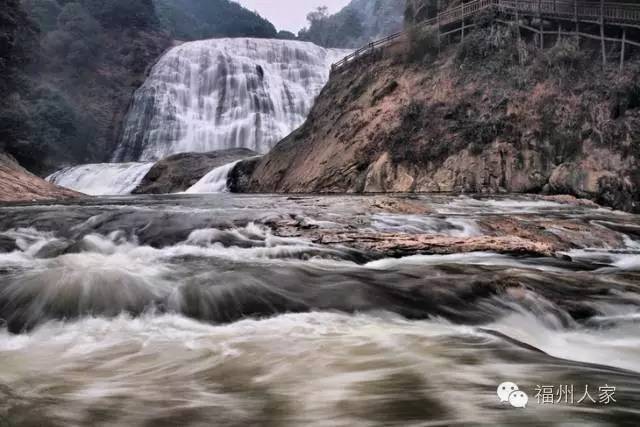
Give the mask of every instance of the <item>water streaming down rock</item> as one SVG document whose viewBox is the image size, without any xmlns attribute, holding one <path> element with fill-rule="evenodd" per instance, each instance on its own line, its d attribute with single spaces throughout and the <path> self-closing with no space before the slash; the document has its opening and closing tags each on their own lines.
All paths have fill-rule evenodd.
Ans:
<svg viewBox="0 0 640 427">
<path fill-rule="evenodd" d="M 229 174 L 234 167 L 240 162 L 236 161 L 237 162 L 230 163 L 214 169 L 185 192 L 190 194 L 199 193 L 217 193 L 226 192 L 228 189 L 227 183 Z"/>
<path fill-rule="evenodd" d="M 92 195 L 121 195 L 130 194 L 141 181 L 154 164 L 152 163 L 114 163 L 112 164 L 88 164 L 71 167 L 59 170 L 45 179 L 49 182 L 87 194 Z"/>
<path fill-rule="evenodd" d="M 186 43 L 171 50 L 161 58 L 142 87 L 137 91 L 125 122 L 122 140 L 113 157 L 113 161 L 156 160 L 168 155 L 183 152 L 201 152 L 242 147 L 265 153 L 280 139 L 302 124 L 311 108 L 314 99 L 328 79 L 331 64 L 346 53 L 342 50 L 325 49 L 310 43 L 292 41 L 238 38 L 234 39 L 214 39 Z"/>
</svg>

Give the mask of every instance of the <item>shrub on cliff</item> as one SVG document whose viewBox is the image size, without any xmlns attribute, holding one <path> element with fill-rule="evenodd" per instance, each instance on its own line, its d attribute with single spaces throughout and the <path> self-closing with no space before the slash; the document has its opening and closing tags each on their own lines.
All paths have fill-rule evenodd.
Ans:
<svg viewBox="0 0 640 427">
<path fill-rule="evenodd" d="M 545 50 L 538 56 L 537 67 L 537 73 L 544 76 L 550 75 L 560 79 L 574 78 L 589 65 L 589 59 L 586 51 L 580 49 L 578 42 L 574 37 L 559 40 L 553 47 Z"/>
<path fill-rule="evenodd" d="M 471 32 L 456 48 L 454 59 L 458 65 L 462 65 L 475 68 L 481 67 L 482 71 L 487 71 L 492 73 L 501 72 L 515 65 L 519 64 L 520 58 L 520 48 L 514 28 L 501 26 L 490 26 Z"/>
<path fill-rule="evenodd" d="M 438 54 L 440 47 L 440 43 L 437 34 L 437 32 L 432 29 L 427 29 L 415 27 L 410 30 L 408 35 L 409 43 L 407 54 L 407 61 L 415 63 L 432 61 Z"/>
</svg>

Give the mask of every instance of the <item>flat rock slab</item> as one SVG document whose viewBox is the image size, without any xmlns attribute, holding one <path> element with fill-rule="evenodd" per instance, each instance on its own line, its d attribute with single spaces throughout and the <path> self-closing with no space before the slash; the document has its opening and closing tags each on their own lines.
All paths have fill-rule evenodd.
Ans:
<svg viewBox="0 0 640 427">
<path fill-rule="evenodd" d="M 385 233 L 350 232 L 345 233 L 325 233 L 314 240 L 315 243 L 330 245 L 342 245 L 369 252 L 381 254 L 388 256 L 404 256 L 416 254 L 446 254 L 476 252 L 487 252 L 545 256 L 551 256 L 557 251 L 554 246 L 546 242 L 538 242 L 514 236 L 492 236 L 458 237 L 439 236 L 419 234 Z"/>
</svg>

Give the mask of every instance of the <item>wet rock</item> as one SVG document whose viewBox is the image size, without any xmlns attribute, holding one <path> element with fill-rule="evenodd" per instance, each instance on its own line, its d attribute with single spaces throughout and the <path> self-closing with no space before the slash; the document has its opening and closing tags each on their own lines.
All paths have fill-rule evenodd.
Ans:
<svg viewBox="0 0 640 427">
<path fill-rule="evenodd" d="M 182 153 L 168 157 L 156 163 L 133 192 L 133 194 L 167 194 L 185 191 L 192 186 L 213 169 L 245 158 L 258 155 L 253 151 L 248 149 L 241 148 L 237 149 L 223 150 L 206 153 Z"/>
<path fill-rule="evenodd" d="M 16 245 L 15 239 L 5 236 L 0 236 L 0 253 L 7 253 L 12 252 L 20 248 Z"/>
<path fill-rule="evenodd" d="M 48 243 L 38 250 L 36 254 L 35 253 L 35 258 L 44 259 L 57 257 L 63 254 L 68 253 L 74 242 L 63 240 L 55 240 Z"/>
<path fill-rule="evenodd" d="M 256 157 L 247 159 L 240 162 L 233 168 L 228 177 L 228 187 L 230 191 L 236 193 L 249 192 L 250 190 L 249 182 L 252 174 L 260 160 L 260 157 Z"/>
<path fill-rule="evenodd" d="M 325 233 L 318 237 L 314 242 L 329 245 L 344 245 L 361 250 L 391 257 L 405 256 L 416 254 L 446 254 L 485 251 L 508 254 L 523 254 L 545 256 L 552 256 L 556 248 L 548 243 L 529 240 L 514 236 L 481 236 L 461 238 L 454 237 L 429 235 L 394 233 L 344 232 L 346 233 Z"/>
<path fill-rule="evenodd" d="M 600 206 L 592 200 L 581 198 L 579 198 L 572 195 L 563 194 L 561 195 L 554 195 L 544 196 L 543 199 L 546 200 L 558 203 L 589 207 L 593 208 L 597 208 Z"/>
</svg>

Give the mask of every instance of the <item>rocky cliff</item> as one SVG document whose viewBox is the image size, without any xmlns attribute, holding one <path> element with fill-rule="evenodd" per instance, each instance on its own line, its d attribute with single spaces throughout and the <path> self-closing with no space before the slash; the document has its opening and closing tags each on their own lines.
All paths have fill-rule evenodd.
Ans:
<svg viewBox="0 0 640 427">
<path fill-rule="evenodd" d="M 476 30 L 462 44 L 437 47 L 432 35 L 413 35 L 390 51 L 381 53 L 334 75 L 319 97 L 306 123 L 279 144 L 257 164 L 238 190 L 261 192 L 466 192 L 473 193 L 528 192 L 568 193 L 621 209 L 637 209 L 640 185 L 640 63 L 628 61 L 622 74 L 614 66 L 604 71 L 587 45 L 578 46 L 572 39 L 562 39 L 552 48 L 542 51 L 519 41 L 514 29 L 503 26 L 491 26 Z"/>
<path fill-rule="evenodd" d="M 18 165 L 15 159 L 5 154 L 0 153 L 0 202 L 26 202 L 42 200 L 65 199 L 79 197 L 83 195 L 81 194 L 52 184 L 30 173 Z"/>
</svg>

